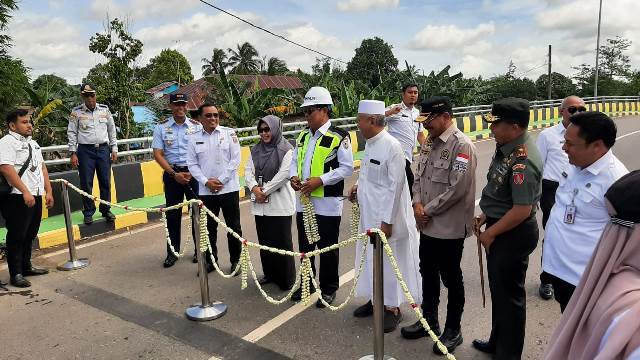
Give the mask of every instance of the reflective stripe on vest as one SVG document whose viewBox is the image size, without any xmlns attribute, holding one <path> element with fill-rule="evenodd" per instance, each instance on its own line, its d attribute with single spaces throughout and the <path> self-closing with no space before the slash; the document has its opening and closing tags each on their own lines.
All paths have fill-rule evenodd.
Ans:
<svg viewBox="0 0 640 360">
<path fill-rule="evenodd" d="M 328 164 L 330 162 L 337 162 L 337 151 L 344 137 L 337 133 L 327 129 L 327 132 L 317 140 L 314 149 L 311 162 L 310 177 L 319 177 L 332 169 Z M 304 163 L 306 152 L 310 137 L 308 131 L 303 131 L 299 136 L 297 142 L 298 151 L 297 164 L 297 173 L 301 181 L 307 180 L 302 178 L 302 167 Z M 314 197 L 325 197 L 325 186 L 320 186 L 310 194 Z"/>
</svg>

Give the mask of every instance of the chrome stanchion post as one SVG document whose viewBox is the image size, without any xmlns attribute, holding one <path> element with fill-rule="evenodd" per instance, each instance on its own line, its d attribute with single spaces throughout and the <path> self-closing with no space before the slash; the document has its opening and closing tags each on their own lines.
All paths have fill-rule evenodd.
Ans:
<svg viewBox="0 0 640 360">
<path fill-rule="evenodd" d="M 192 306 L 186 309 L 185 313 L 188 319 L 195 321 L 207 321 L 216 319 L 223 316 L 227 310 L 227 305 L 220 302 L 210 302 L 208 279 L 208 274 L 206 266 L 206 252 L 201 251 L 200 230 L 200 226 L 199 222 L 200 214 L 200 203 L 195 201 L 191 203 L 192 227 L 196 237 L 196 252 L 197 256 L 201 295 L 201 303 Z"/>
<path fill-rule="evenodd" d="M 64 213 L 64 217 L 69 250 L 70 260 L 60 264 L 57 267 L 58 270 L 67 271 L 81 269 L 88 266 L 91 262 L 85 258 L 78 259 L 74 238 L 69 198 L 68 185 L 64 180 L 61 184 L 62 186 L 62 196 Z"/>
<path fill-rule="evenodd" d="M 383 248 L 381 239 L 377 232 L 369 233 L 370 240 L 373 245 L 373 297 L 372 301 L 374 309 L 373 312 L 373 318 L 374 350 L 373 355 L 368 355 L 360 358 L 360 360 L 396 360 L 384 354 L 384 303 L 383 272 Z"/>
</svg>

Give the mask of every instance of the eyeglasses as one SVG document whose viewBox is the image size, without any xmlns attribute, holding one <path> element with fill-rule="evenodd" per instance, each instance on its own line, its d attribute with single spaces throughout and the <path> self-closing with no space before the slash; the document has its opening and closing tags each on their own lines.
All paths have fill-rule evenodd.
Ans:
<svg viewBox="0 0 640 360">
<path fill-rule="evenodd" d="M 571 106 L 567 108 L 567 110 L 570 114 L 574 114 L 578 112 L 582 112 L 587 111 L 586 107 L 582 106 Z"/>
<path fill-rule="evenodd" d="M 96 94 L 94 93 L 85 93 L 81 95 L 84 97 L 92 98 L 96 96 Z"/>
<path fill-rule="evenodd" d="M 258 129 L 258 133 L 260 134 L 261 133 L 266 133 L 270 132 L 270 128 L 268 127 L 262 127 Z"/>
<path fill-rule="evenodd" d="M 310 106 L 302 109 L 303 114 L 306 116 L 307 116 L 311 114 L 317 110 L 321 109 L 323 107 L 317 106 Z"/>
<path fill-rule="evenodd" d="M 219 117 L 219 113 L 207 113 L 202 115 L 206 118 L 217 118 Z"/>
</svg>

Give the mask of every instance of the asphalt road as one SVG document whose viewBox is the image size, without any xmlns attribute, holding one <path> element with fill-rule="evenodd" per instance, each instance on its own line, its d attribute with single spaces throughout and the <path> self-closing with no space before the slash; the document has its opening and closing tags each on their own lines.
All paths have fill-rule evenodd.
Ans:
<svg viewBox="0 0 640 360">
<path fill-rule="evenodd" d="M 92 260 L 90 267 L 76 272 L 60 272 L 54 269 L 49 276 L 33 278 L 33 288 L 23 291 L 12 287 L 0 288 L 0 359 L 244 359 L 357 359 L 372 352 L 372 319 L 355 319 L 351 313 L 365 299 L 355 299 L 341 312 L 333 312 L 289 303 L 277 306 L 266 303 L 253 283 L 241 291 L 239 277 L 229 280 L 213 274 L 209 279 L 212 298 L 229 304 L 229 313 L 216 321 L 197 323 L 184 318 L 184 310 L 200 299 L 196 267 L 191 262 L 192 246 L 187 240 L 187 257 L 168 270 L 161 267 L 166 252 L 163 225 L 156 223 L 107 237 L 83 241 L 78 253 Z M 470 346 L 471 339 L 488 337 L 490 329 L 490 303 L 483 309 L 475 241 L 473 237 L 467 240 L 462 262 L 465 280 L 466 304 L 462 327 L 464 342 L 454 353 L 458 359 L 488 359 Z M 540 255 L 539 248 L 531 255 L 527 281 L 527 333 L 523 358 L 540 359 L 549 337 L 560 316 L 559 306 L 553 301 L 542 301 L 537 295 Z M 619 139 L 613 151 L 630 170 L 640 168 L 636 147 L 640 142 L 640 117 L 617 118 Z M 439 358 L 431 353 L 432 341 L 426 339 L 407 341 L 397 331 L 385 336 L 386 353 L 398 359 Z M 476 199 L 486 182 L 486 171 L 495 147 L 493 140 L 477 142 L 478 164 Z M 354 248 L 341 250 L 340 274 L 345 283 L 339 291 L 337 300 L 342 301 L 348 292 L 354 261 Z M 55 269 L 56 264 L 66 259 L 66 251 L 62 249 L 48 254 L 36 253 L 35 264 Z M 246 202 L 241 205 L 243 231 L 246 238 L 255 242 L 255 226 Z M 229 270 L 227 246 L 223 236 L 219 232 L 219 245 L 223 270 Z M 348 237 L 350 208 L 346 205 L 341 226 L 342 239 Z M 403 326 L 415 321 L 409 307 L 403 307 Z M 446 309 L 446 289 L 442 288 L 441 323 Z M 258 272 L 260 268 L 258 252 L 251 251 L 251 255 Z M 284 295 L 275 286 L 267 285 L 266 290 L 274 295 Z M 6 264 L 0 266 L 0 279 L 7 280 Z M 357 173 L 349 182 L 356 181 Z"/>
</svg>

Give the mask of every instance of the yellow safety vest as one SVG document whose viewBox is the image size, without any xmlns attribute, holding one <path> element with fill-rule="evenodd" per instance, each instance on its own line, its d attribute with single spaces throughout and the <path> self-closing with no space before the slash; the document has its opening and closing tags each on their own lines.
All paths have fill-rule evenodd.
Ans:
<svg viewBox="0 0 640 360">
<path fill-rule="evenodd" d="M 339 163 L 337 157 L 337 152 L 339 147 L 343 140 L 348 141 L 349 137 L 347 132 L 337 127 L 331 126 L 323 136 L 318 139 L 315 145 L 311 162 L 310 177 L 318 177 L 338 167 Z M 302 181 L 302 168 L 310 137 L 309 131 L 302 131 L 298 137 L 297 142 L 297 170 L 298 176 Z M 329 197 L 342 196 L 344 189 L 344 179 L 336 184 L 332 185 L 321 186 L 312 192 L 310 196 L 317 197 Z"/>
</svg>

